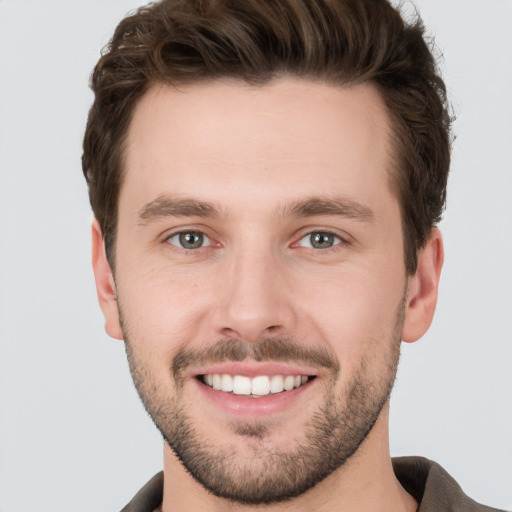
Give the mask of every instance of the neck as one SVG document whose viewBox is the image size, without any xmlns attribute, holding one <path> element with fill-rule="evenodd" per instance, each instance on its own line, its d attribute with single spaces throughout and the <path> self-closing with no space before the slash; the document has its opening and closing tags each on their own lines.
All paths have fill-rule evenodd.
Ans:
<svg viewBox="0 0 512 512">
<path fill-rule="evenodd" d="M 312 510 L 319 512 L 349 511 L 354 512 L 413 512 L 417 510 L 418 504 L 402 487 L 394 475 L 389 451 L 388 430 L 389 409 L 386 405 L 382 411 L 373 429 L 356 453 L 342 466 L 309 491 L 291 500 L 279 503 L 258 506 L 258 512 L 308 512 Z M 207 491 L 187 472 L 169 447 L 165 444 L 164 453 L 164 494 L 162 512 L 170 512 L 177 509 L 183 512 L 247 512 L 255 510 L 255 506 L 236 503 L 214 496 Z"/>
</svg>

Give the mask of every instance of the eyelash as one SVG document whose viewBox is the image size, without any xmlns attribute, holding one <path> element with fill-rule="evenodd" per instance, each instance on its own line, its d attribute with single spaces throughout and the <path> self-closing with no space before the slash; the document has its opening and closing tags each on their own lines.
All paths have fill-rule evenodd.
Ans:
<svg viewBox="0 0 512 512">
<path fill-rule="evenodd" d="M 348 245 L 349 243 L 346 239 L 331 231 L 327 230 L 318 229 L 316 230 L 311 230 L 304 234 L 295 242 L 290 247 L 301 247 L 308 250 L 312 250 L 316 253 L 326 254 L 339 249 L 339 245 Z M 204 231 L 197 229 L 187 229 L 174 232 L 164 238 L 164 242 L 181 250 L 192 253 L 203 249 L 210 248 L 216 245 L 219 248 L 220 244 L 214 242 Z M 182 240 L 177 239 L 175 244 L 171 240 L 184 235 L 193 235 L 202 237 L 201 245 L 197 247 L 187 248 L 182 245 Z M 320 235 L 324 237 L 332 237 L 333 241 L 333 245 L 325 248 L 313 247 L 311 243 L 311 238 L 315 235 Z M 303 245 L 300 243 L 309 238 L 310 242 L 309 245 Z M 203 245 L 206 241 L 207 245 Z"/>
<path fill-rule="evenodd" d="M 312 250 L 322 253 L 327 253 L 333 250 L 337 250 L 340 245 L 346 244 L 346 241 L 342 237 L 337 234 L 327 230 L 312 230 L 303 235 L 294 245 L 295 246 L 301 247 Z M 313 247 L 311 239 L 316 235 L 320 235 L 324 237 L 332 238 L 332 245 L 329 247 L 319 248 L 321 247 Z M 306 240 L 309 240 L 309 245 L 302 245 L 301 241 L 302 242 Z"/>
<path fill-rule="evenodd" d="M 176 232 L 172 233 L 165 238 L 164 242 L 174 246 L 175 247 L 187 251 L 193 252 L 212 246 L 212 239 L 207 235 L 203 231 L 195 229 L 190 229 L 188 230 L 183 230 Z M 210 242 L 206 246 L 201 244 L 200 247 L 187 248 L 182 246 L 181 242 L 176 243 L 172 243 L 172 239 L 176 237 L 180 237 L 183 235 L 189 235 L 191 234 L 196 235 L 203 237 L 203 242 L 205 241 Z"/>
</svg>

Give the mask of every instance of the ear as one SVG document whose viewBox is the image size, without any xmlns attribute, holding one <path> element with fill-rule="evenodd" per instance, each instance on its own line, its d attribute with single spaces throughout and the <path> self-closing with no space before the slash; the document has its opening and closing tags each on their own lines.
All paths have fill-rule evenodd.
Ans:
<svg viewBox="0 0 512 512">
<path fill-rule="evenodd" d="M 105 319 L 105 329 L 108 335 L 119 340 L 123 339 L 123 334 L 121 326 L 117 300 L 115 283 L 112 271 L 107 259 L 105 250 L 103 234 L 98 222 L 95 218 L 92 224 L 92 262 L 96 285 L 98 300 Z"/>
<path fill-rule="evenodd" d="M 408 342 L 414 342 L 423 336 L 430 326 L 433 318 L 437 301 L 439 280 L 444 259 L 444 252 L 442 236 L 438 228 L 433 228 L 426 244 L 418 253 L 418 264 L 415 274 L 408 279 L 407 299 L 405 317 L 402 332 L 402 340 Z"/>
</svg>

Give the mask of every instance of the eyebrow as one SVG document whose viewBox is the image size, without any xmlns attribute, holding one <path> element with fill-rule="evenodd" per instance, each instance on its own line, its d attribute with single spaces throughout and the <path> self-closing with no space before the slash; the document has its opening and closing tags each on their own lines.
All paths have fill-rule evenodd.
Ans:
<svg viewBox="0 0 512 512">
<path fill-rule="evenodd" d="M 277 217 L 281 218 L 294 217 L 333 216 L 339 216 L 365 222 L 373 222 L 374 214 L 370 208 L 354 201 L 343 198 L 320 198 L 314 197 L 295 201 L 276 210 Z M 218 218 L 221 214 L 220 210 L 212 203 L 186 198 L 178 198 L 166 195 L 159 197 L 143 206 L 138 213 L 139 224 L 143 225 L 165 217 L 187 217 Z"/>
<path fill-rule="evenodd" d="M 193 217 L 214 218 L 219 216 L 219 210 L 213 204 L 192 199 L 183 199 L 166 196 L 161 196 L 143 206 L 138 213 L 139 224 L 143 225 L 155 220 L 167 217 Z"/>
<path fill-rule="evenodd" d="M 358 221 L 367 222 L 372 222 L 375 216 L 373 212 L 369 207 L 345 198 L 307 198 L 305 199 L 296 201 L 278 210 L 278 215 L 284 217 L 300 217 L 323 216 L 340 216 Z"/>
</svg>

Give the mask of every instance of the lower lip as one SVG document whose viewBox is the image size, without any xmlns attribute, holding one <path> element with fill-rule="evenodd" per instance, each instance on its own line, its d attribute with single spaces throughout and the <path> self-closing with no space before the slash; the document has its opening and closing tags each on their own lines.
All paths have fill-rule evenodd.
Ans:
<svg viewBox="0 0 512 512">
<path fill-rule="evenodd" d="M 259 397 L 252 397 L 219 391 L 212 388 L 204 384 L 197 379 L 194 379 L 195 384 L 206 399 L 229 414 L 237 417 L 254 418 L 280 413 L 291 407 L 298 401 L 301 396 L 314 386 L 317 379 L 311 380 L 297 388 L 279 393 L 271 394 Z"/>
</svg>

